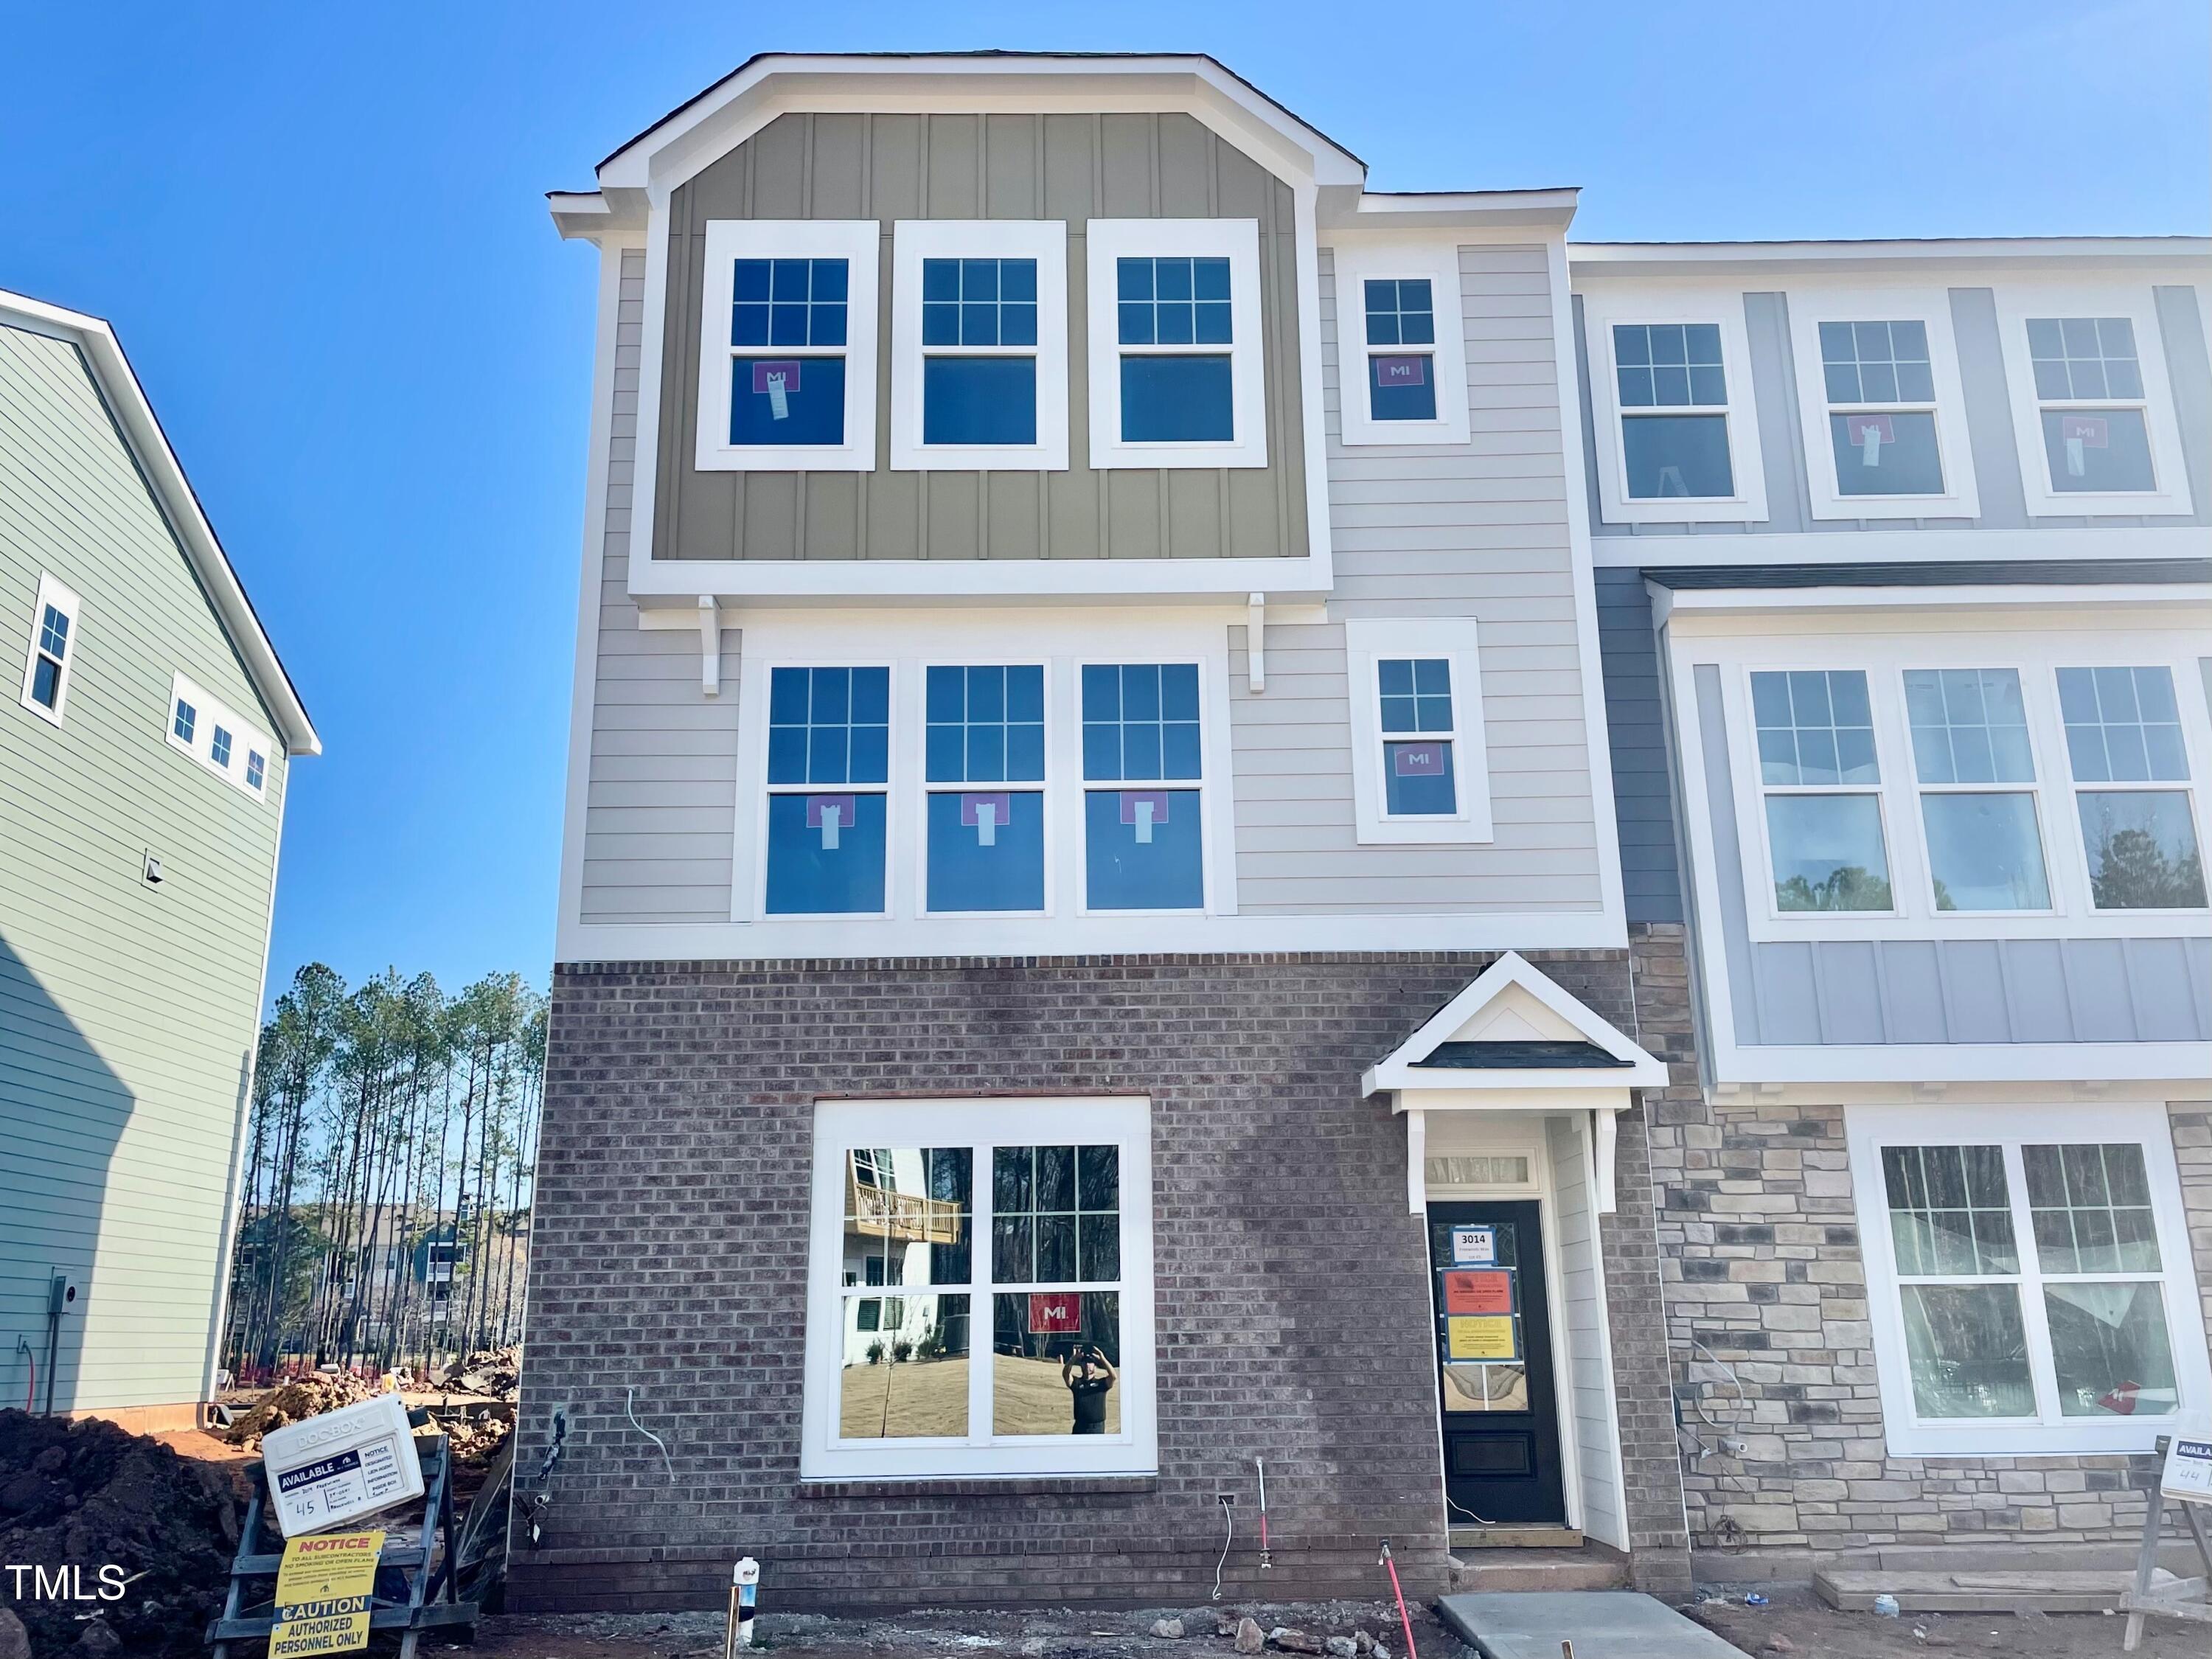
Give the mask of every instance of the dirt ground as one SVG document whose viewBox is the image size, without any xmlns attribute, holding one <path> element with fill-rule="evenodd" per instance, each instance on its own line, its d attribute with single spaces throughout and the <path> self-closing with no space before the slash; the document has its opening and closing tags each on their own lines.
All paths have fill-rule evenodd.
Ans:
<svg viewBox="0 0 2212 1659">
<path fill-rule="evenodd" d="M 1213 1634 L 1218 1608 L 1134 1611 L 927 1612 L 885 1620 L 832 1620 L 813 1616 L 763 1616 L 756 1646 L 790 1659 L 1234 1659 L 1231 1643 Z M 2124 1620 L 2119 1615 L 1905 1615 L 1894 1620 L 1827 1608 L 1806 1588 L 1767 1584 L 1768 1607 L 1746 1607 L 1739 1588 L 1701 1593 L 1728 1597 L 1686 1607 L 1685 1611 L 1757 1659 L 1791 1654 L 1808 1659 L 1881 1659 L 1954 1648 L 1962 1656 L 2001 1653 L 2015 1659 L 2118 1659 Z M 472 1651 L 490 1659 L 720 1659 L 725 1624 L 720 1613 L 485 1618 Z M 1382 1604 L 1333 1603 L 1323 1606 L 1224 1607 L 1230 1615 L 1249 1612 L 1267 1629 L 1280 1624 L 1325 1637 L 1366 1627 L 1395 1656 L 1404 1650 L 1395 1610 Z M 2139 1652 L 2148 1659 L 2205 1659 L 2204 1627 L 2153 1620 Z M 1427 1610 L 1413 1610 L 1417 1659 L 1476 1659 Z M 1182 1617 L 1189 1634 L 1180 1641 L 1147 1634 L 1156 1619 Z"/>
</svg>

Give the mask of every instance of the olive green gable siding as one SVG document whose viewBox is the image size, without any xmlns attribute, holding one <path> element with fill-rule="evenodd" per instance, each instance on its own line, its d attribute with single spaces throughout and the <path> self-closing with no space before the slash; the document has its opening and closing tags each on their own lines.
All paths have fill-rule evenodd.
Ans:
<svg viewBox="0 0 2212 1659">
<path fill-rule="evenodd" d="M 55 1402 L 62 1409 L 174 1404 L 201 1395 L 232 1181 L 234 1127 L 255 1038 L 286 767 L 275 729 L 73 343 L 0 325 L 0 1399 L 20 1403 L 27 1379 L 15 1337 L 29 1339 L 44 1363 L 46 1283 L 59 1269 L 81 1286 L 64 1325 Z M 250 798 L 164 741 L 173 675 L 179 670 L 271 739 L 265 800 Z M 16 700 L 41 573 L 60 579 L 81 598 L 64 724 L 57 729 Z M 162 860 L 166 879 L 156 888 L 141 879 L 147 851 Z"/>
<path fill-rule="evenodd" d="M 676 559 L 1054 559 L 1304 556 L 1309 550 L 1298 333 L 1294 199 L 1291 189 L 1188 114 L 784 114 L 676 190 L 671 203 L 653 532 L 654 556 Z M 917 472 L 889 470 L 892 226 L 899 219 L 1064 219 L 1069 225 L 1070 466 L 1063 471 Z M 706 224 L 718 219 L 879 220 L 881 223 L 876 470 L 872 472 L 701 472 L 694 468 Z M 1259 222 L 1268 465 L 1264 469 L 1091 470 L 1085 228 L 1092 218 L 1218 217 Z"/>
</svg>

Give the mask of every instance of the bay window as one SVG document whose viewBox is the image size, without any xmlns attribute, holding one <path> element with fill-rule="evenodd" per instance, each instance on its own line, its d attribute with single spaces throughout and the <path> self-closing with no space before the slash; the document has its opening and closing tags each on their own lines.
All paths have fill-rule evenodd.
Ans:
<svg viewBox="0 0 2212 1659">
<path fill-rule="evenodd" d="M 816 1104 L 809 1358 L 802 1476 L 808 1479 L 1039 1473 L 1148 1474 L 1155 1468 L 1149 1105 L 1144 1099 L 823 1102 Z"/>
<path fill-rule="evenodd" d="M 1755 672 L 1749 678 L 1775 910 L 1781 912 L 1829 911 L 1887 912 L 1893 908 L 1880 788 L 1881 777 L 1866 673 L 1858 670 Z"/>
<path fill-rule="evenodd" d="M 2019 672 L 2005 669 L 1907 669 L 1904 685 L 1936 909 L 1941 911 L 2038 911 L 2053 908 L 2039 820 L 2035 766 Z"/>
</svg>

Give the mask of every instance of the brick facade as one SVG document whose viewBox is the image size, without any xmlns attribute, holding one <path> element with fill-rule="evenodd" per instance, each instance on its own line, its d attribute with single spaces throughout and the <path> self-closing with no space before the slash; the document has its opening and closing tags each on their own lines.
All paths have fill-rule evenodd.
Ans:
<svg viewBox="0 0 2212 1659">
<path fill-rule="evenodd" d="M 1405 1134 L 1383 1101 L 1359 1098 L 1357 1077 L 1492 960 L 1475 953 L 574 965 L 556 974 L 533 1251 L 519 1468 L 537 1467 L 556 1405 L 571 1425 L 540 1548 L 517 1547 L 510 1594 L 529 1608 L 719 1605 L 734 1555 L 759 1556 L 782 1608 L 968 1603 L 1203 1601 L 1222 1543 L 1218 1490 L 1237 1493 L 1239 1544 L 1227 1562 L 1228 1593 L 1280 1598 L 1376 1594 L 1376 1540 L 1389 1537 L 1411 1594 L 1440 1589 L 1447 1571 L 1425 1240 L 1405 1201 Z M 799 1484 L 812 1101 L 821 1095 L 1145 1092 L 1152 1098 L 1159 1471 L 1156 1479 Z M 1623 1115 L 1619 1213 L 1603 1224 L 1636 1574 L 1657 1589 L 1687 1583 L 1663 1334 L 1650 1316 L 1659 1280 L 1641 1115 Z M 1625 1030 L 1636 1016 L 1622 952 L 1532 953 L 1538 968 Z M 1262 1584 L 1249 1534 L 1253 1457 L 1266 1457 L 1276 1567 Z M 668 1443 L 675 1477 L 624 1415 L 631 1388 L 639 1419 Z"/>
<path fill-rule="evenodd" d="M 1778 1104 L 1751 1096 L 1709 1103 L 1698 1084 L 1681 927 L 1653 926 L 1633 930 L 1639 1040 L 1676 1066 L 1676 1086 L 1647 1101 L 1660 1255 L 1676 1390 L 1686 1426 L 1712 1449 L 1723 1438 L 1742 1443 L 1739 1455 L 1686 1450 L 1682 1482 L 1699 1577 L 1746 1577 L 1758 1560 L 1954 1544 L 2068 1546 L 2105 1559 L 2140 1542 L 2148 1456 L 1895 1458 L 1887 1452 L 1842 1105 Z M 2212 1113 L 2199 1104 L 2169 1109 L 2199 1285 L 2212 1285 Z"/>
</svg>

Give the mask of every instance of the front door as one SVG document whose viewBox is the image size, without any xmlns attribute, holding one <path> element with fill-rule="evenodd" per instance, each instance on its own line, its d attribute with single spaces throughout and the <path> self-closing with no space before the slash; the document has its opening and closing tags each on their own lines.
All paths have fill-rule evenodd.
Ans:
<svg viewBox="0 0 2212 1659">
<path fill-rule="evenodd" d="M 1565 1519 L 1539 1203 L 1525 1201 L 1431 1203 L 1427 1209 L 1436 1345 L 1439 1365 L 1444 1475 L 1450 1525 L 1562 1525 Z"/>
</svg>

